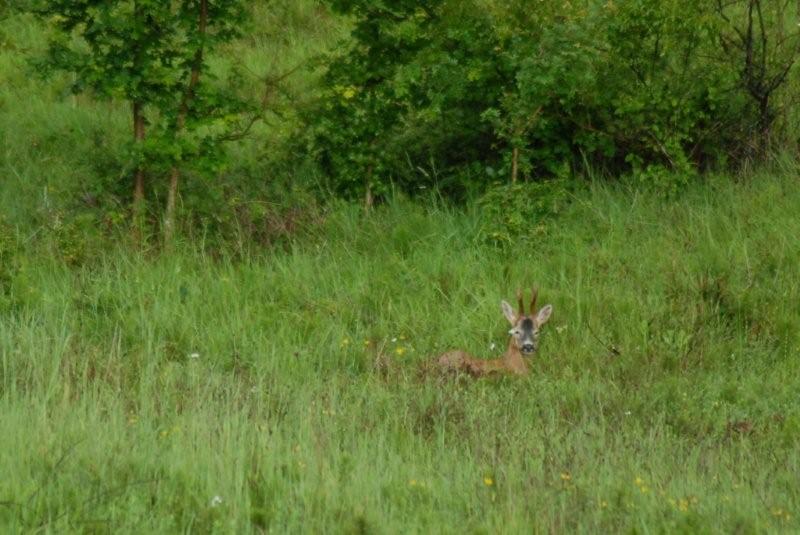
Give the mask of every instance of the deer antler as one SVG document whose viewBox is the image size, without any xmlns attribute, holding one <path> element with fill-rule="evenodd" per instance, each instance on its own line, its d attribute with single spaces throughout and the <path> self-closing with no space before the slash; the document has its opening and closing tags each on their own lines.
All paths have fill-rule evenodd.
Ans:
<svg viewBox="0 0 800 535">
<path fill-rule="evenodd" d="M 523 294 L 521 289 L 518 289 L 517 291 L 518 307 L 519 311 L 518 313 L 518 317 L 520 317 L 524 316 Z"/>
<path fill-rule="evenodd" d="M 536 302 L 538 294 L 538 289 L 532 287 L 532 296 L 530 304 L 530 314 L 533 316 L 536 312 Z"/>
</svg>

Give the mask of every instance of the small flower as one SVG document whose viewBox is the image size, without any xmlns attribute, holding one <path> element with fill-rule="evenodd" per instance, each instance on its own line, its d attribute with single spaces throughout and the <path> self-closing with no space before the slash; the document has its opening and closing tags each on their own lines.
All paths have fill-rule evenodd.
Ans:
<svg viewBox="0 0 800 535">
<path fill-rule="evenodd" d="M 210 501 L 210 507 L 214 508 L 217 507 L 222 504 L 222 500 L 223 501 L 221 497 L 217 495 L 214 495 Z"/>
<path fill-rule="evenodd" d="M 348 100 L 353 98 L 356 94 L 356 89 L 351 86 L 343 90 L 342 95 L 343 97 Z"/>
<path fill-rule="evenodd" d="M 679 510 L 683 512 L 687 512 L 689 508 L 689 501 L 683 498 L 681 498 L 678 502 L 678 506 Z"/>
<path fill-rule="evenodd" d="M 339 346 L 343 348 L 349 346 L 350 342 L 349 338 L 345 338 L 347 337 L 343 338 Z"/>
<path fill-rule="evenodd" d="M 198 352 L 191 352 L 188 357 L 191 359 L 199 359 L 200 355 Z"/>
<path fill-rule="evenodd" d="M 492 478 L 487 476 L 488 477 L 484 477 L 483 482 L 486 486 L 493 486 L 494 484 L 494 482 Z"/>
<path fill-rule="evenodd" d="M 371 341 L 367 339 L 365 339 L 364 342 L 364 346 L 369 346 L 371 343 Z"/>
<path fill-rule="evenodd" d="M 496 345 L 493 341 L 490 345 L 490 350 L 493 351 L 496 349 Z"/>
<path fill-rule="evenodd" d="M 396 343 L 398 339 L 397 337 L 393 337 L 391 340 L 392 343 Z"/>
<path fill-rule="evenodd" d="M 608 502 L 604 500 L 601 500 L 600 503 L 600 507 L 603 508 L 607 508 L 608 506 Z"/>
<path fill-rule="evenodd" d="M 567 482 L 567 481 L 571 481 L 571 474 L 568 472 L 564 472 L 560 474 L 560 476 L 561 480 Z"/>
<path fill-rule="evenodd" d="M 399 356 L 402 356 L 406 351 L 407 350 L 403 347 L 399 347 L 395 349 L 395 353 Z"/>
</svg>

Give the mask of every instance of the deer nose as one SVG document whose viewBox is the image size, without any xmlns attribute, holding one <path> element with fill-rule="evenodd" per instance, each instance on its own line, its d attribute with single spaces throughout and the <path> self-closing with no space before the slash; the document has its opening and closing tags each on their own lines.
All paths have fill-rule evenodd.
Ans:
<svg viewBox="0 0 800 535">
<path fill-rule="evenodd" d="M 533 343 L 527 342 L 522 345 L 522 351 L 528 353 L 533 352 L 535 348 L 534 344 Z"/>
</svg>

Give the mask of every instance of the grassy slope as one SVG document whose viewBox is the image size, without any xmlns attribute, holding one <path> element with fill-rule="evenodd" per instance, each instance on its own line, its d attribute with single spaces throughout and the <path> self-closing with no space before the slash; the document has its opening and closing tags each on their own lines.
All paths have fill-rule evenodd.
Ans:
<svg viewBox="0 0 800 535">
<path fill-rule="evenodd" d="M 598 187 L 580 194 L 542 240 L 504 253 L 475 242 L 483 223 L 478 213 L 396 203 L 365 220 L 354 207 L 336 206 L 322 226 L 301 235 L 292 247 L 234 261 L 212 259 L 189 249 L 156 260 L 112 249 L 79 269 L 24 249 L 12 268 L 0 269 L 10 289 L 0 305 L 0 524 L 5 530 L 200 531 L 409 532 L 522 532 L 555 530 L 669 532 L 798 531 L 800 410 L 798 360 L 800 277 L 800 190 L 793 169 L 736 186 L 725 180 L 699 185 L 675 202 Z M 30 82 L 12 50 L 1 53 L 3 147 L 0 208 L 28 244 L 46 212 L 66 210 L 87 176 L 111 176 L 104 146 L 127 137 L 124 108 L 58 97 L 60 89 Z M 506 338 L 498 302 L 530 280 L 556 308 L 530 379 L 455 382 L 417 377 L 418 364 L 439 350 L 457 346 L 488 357 Z M 397 365 L 387 377 L 373 368 L 377 346 Z M 21 21 L 12 21 L 14 35 L 34 45 L 40 37 Z"/>
<path fill-rule="evenodd" d="M 800 200 L 796 180 L 764 177 L 752 185 L 705 187 L 672 204 L 600 189 L 584 194 L 541 243 L 506 255 L 473 243 L 478 218 L 404 205 L 389 206 L 377 217 L 363 221 L 355 209 L 337 209 L 315 240 L 242 262 L 212 262 L 196 252 L 147 261 L 121 252 L 90 268 L 72 271 L 44 260 L 27 268 L 27 288 L 0 326 L 3 387 L 0 438 L 0 498 L 18 503 L 0 508 L 0 523 L 13 527 L 84 528 L 96 522 L 115 529 L 171 531 L 185 526 L 241 531 L 269 526 L 282 530 L 456 531 L 463 529 L 509 532 L 558 528 L 717 531 L 797 528 L 800 412 L 797 348 L 800 247 L 796 240 Z M 520 281 L 537 281 L 556 310 L 531 379 L 457 383 L 417 379 L 415 365 L 440 349 L 457 346 L 488 356 L 490 342 L 503 343 L 505 328 L 497 305 Z M 386 378 L 372 370 L 374 352 L 365 339 L 384 347 L 400 369 Z M 618 357 L 605 350 L 592 333 L 618 347 Z"/>
</svg>

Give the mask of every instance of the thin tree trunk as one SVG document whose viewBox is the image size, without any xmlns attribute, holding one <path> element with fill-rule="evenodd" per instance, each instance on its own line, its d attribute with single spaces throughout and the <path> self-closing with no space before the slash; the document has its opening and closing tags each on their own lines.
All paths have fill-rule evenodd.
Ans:
<svg viewBox="0 0 800 535">
<path fill-rule="evenodd" d="M 164 223 L 164 241 L 168 246 L 172 242 L 174 234 L 176 203 L 179 179 L 179 171 L 177 166 L 173 166 L 170 171 L 169 187 L 168 191 Z"/>
<path fill-rule="evenodd" d="M 374 204 L 374 200 L 370 184 L 368 183 L 366 187 L 364 206 L 365 213 L 370 213 Z"/>
<path fill-rule="evenodd" d="M 758 149 L 758 154 L 759 158 L 763 159 L 769 156 L 771 136 L 772 114 L 769 103 L 768 96 L 763 96 L 759 103 L 759 114 L 758 139 L 757 143 Z"/>
<path fill-rule="evenodd" d="M 140 162 L 136 168 L 134 174 L 134 184 L 132 210 L 132 232 L 135 242 L 141 242 L 144 224 L 144 203 L 145 199 L 144 188 L 145 177 L 144 170 Z M 134 140 L 139 149 L 145 137 L 145 127 L 143 109 L 141 102 L 135 100 L 132 104 L 132 113 L 134 132 Z"/>
<path fill-rule="evenodd" d="M 371 165 L 367 172 L 367 177 L 365 185 L 364 210 L 365 214 L 369 214 L 373 207 L 374 203 L 374 199 L 371 186 L 372 182 L 373 169 Z"/>
<path fill-rule="evenodd" d="M 208 13 L 208 0 L 201 0 L 198 27 L 201 42 L 194 55 L 190 78 L 181 102 L 174 131 L 176 138 L 184 127 L 191 99 L 194 95 L 194 91 L 199 80 L 203 58 L 203 45 L 202 40 L 206 32 Z M 177 165 L 173 165 L 170 171 L 170 178 L 164 222 L 164 243 L 170 245 L 174 236 L 176 204 L 180 172 Z"/>
<path fill-rule="evenodd" d="M 514 147 L 512 153 L 512 160 L 511 181 L 513 185 L 517 182 L 518 172 L 519 151 L 519 147 Z"/>
</svg>

